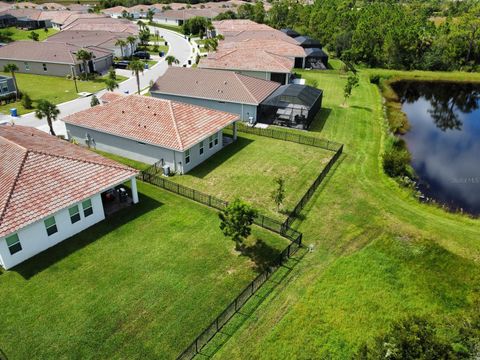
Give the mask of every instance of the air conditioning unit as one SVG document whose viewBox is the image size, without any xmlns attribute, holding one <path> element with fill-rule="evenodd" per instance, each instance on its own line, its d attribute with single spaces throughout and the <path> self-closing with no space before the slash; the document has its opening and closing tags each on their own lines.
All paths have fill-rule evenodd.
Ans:
<svg viewBox="0 0 480 360">
<path fill-rule="evenodd" d="M 163 172 L 163 174 L 162 175 L 166 177 L 168 177 L 170 174 L 170 166 L 168 165 L 164 165 L 162 166 Z"/>
</svg>

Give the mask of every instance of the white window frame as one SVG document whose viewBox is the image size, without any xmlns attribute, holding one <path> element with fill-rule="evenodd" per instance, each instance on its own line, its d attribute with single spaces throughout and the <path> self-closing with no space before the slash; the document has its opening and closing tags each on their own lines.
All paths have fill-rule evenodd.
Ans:
<svg viewBox="0 0 480 360">
<path fill-rule="evenodd" d="M 71 224 L 73 224 L 81 220 L 80 212 L 79 207 L 78 205 L 75 205 L 69 208 L 69 214 L 71 222 Z M 72 213 L 72 210 L 76 210 L 76 212 Z"/>
<path fill-rule="evenodd" d="M 42 63 L 43 71 L 46 72 L 48 71 L 47 66 L 47 64 L 46 63 Z"/>
<path fill-rule="evenodd" d="M 58 228 L 56 224 L 56 221 L 55 216 L 52 216 L 44 220 L 44 225 L 48 236 L 50 236 L 58 232 Z M 53 219 L 53 224 L 47 226 L 47 221 L 51 219 Z M 51 229 L 53 230 L 50 230 Z"/>
<path fill-rule="evenodd" d="M 17 233 L 15 233 L 5 238 L 6 244 L 8 248 L 11 255 L 12 255 L 22 250 L 21 242 Z M 9 244 L 9 239 L 11 239 L 14 238 L 15 242 Z"/>
<path fill-rule="evenodd" d="M 213 136 L 210 136 L 209 139 L 209 149 L 213 148 Z"/>
<path fill-rule="evenodd" d="M 82 205 L 83 213 L 85 218 L 93 214 L 93 205 L 91 199 L 87 199 L 83 201 L 82 200 Z M 89 206 L 85 206 L 85 203 L 89 203 Z"/>
<path fill-rule="evenodd" d="M 30 64 L 28 62 L 24 62 L 25 71 L 30 71 Z"/>
<path fill-rule="evenodd" d="M 218 132 L 214 134 L 214 146 L 217 146 L 219 142 L 219 139 Z"/>
<path fill-rule="evenodd" d="M 202 156 L 203 156 L 204 152 L 204 141 L 201 141 L 199 144 L 199 155 Z"/>
</svg>

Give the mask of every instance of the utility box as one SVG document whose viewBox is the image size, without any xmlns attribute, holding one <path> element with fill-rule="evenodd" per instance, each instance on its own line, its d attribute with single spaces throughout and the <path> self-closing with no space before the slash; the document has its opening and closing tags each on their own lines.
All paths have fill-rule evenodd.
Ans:
<svg viewBox="0 0 480 360">
<path fill-rule="evenodd" d="M 163 176 L 164 176 L 168 177 L 170 174 L 170 169 L 169 165 L 163 165 L 162 170 L 163 168 Z"/>
</svg>

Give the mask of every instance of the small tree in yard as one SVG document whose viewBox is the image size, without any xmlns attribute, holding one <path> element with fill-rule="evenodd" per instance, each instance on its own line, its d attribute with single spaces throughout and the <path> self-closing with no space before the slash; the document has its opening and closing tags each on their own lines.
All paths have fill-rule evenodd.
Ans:
<svg viewBox="0 0 480 360">
<path fill-rule="evenodd" d="M 113 80 L 117 80 L 117 76 L 114 68 L 112 67 L 111 66 L 108 72 L 108 78 Z"/>
<path fill-rule="evenodd" d="M 168 66 L 171 66 L 173 64 L 179 64 L 179 60 L 174 57 L 175 56 L 170 55 L 166 57 L 165 60 L 167 62 Z"/>
<path fill-rule="evenodd" d="M 96 95 L 94 95 L 91 97 L 90 106 L 92 107 L 96 106 L 100 104 L 100 102 Z"/>
<path fill-rule="evenodd" d="M 53 121 L 56 120 L 57 116 L 59 115 L 60 111 L 56 106 L 56 105 L 46 100 L 43 99 L 38 101 L 37 108 L 35 112 L 35 116 L 39 119 L 41 119 L 46 118 L 50 131 L 51 135 L 56 136 L 56 135 L 53 128 Z"/>
<path fill-rule="evenodd" d="M 277 206 L 277 211 L 281 210 L 280 209 L 281 204 L 282 205 L 285 198 L 285 181 L 282 177 L 278 177 L 275 181 L 277 185 L 277 188 L 272 192 L 271 196 L 273 200 Z"/>
<path fill-rule="evenodd" d="M 109 78 L 108 77 L 105 81 L 105 83 L 107 91 L 111 91 L 112 93 L 117 87 L 118 89 L 119 85 L 116 80 Z"/>
<path fill-rule="evenodd" d="M 23 93 L 22 100 L 21 102 L 23 107 L 26 109 L 31 109 L 33 108 L 33 104 L 32 100 L 28 94 L 27 93 Z"/>
<path fill-rule="evenodd" d="M 351 95 L 353 88 L 357 87 L 359 82 L 359 79 L 357 74 L 351 73 L 348 77 L 347 82 L 344 88 L 344 105 L 346 105 L 347 100 Z"/>
<path fill-rule="evenodd" d="M 221 221 L 220 228 L 226 237 L 231 237 L 235 242 L 237 251 L 242 248 L 242 243 L 251 233 L 251 226 L 253 223 L 254 219 L 257 215 L 257 211 L 247 204 L 238 199 L 236 199 L 228 205 L 225 210 L 220 213 L 219 217 Z"/>
<path fill-rule="evenodd" d="M 39 41 L 39 34 L 33 31 L 31 31 L 28 36 L 31 40 L 35 41 Z"/>
</svg>

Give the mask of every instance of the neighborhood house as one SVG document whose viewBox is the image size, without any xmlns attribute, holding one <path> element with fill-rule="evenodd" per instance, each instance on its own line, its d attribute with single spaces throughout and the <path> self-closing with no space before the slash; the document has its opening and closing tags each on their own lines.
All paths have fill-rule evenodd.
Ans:
<svg viewBox="0 0 480 360">
<path fill-rule="evenodd" d="M 118 199 L 104 195 L 116 193 L 111 190 L 129 180 L 133 204 L 138 201 L 135 177 L 138 171 L 105 158 L 90 151 L 64 141 L 31 127 L 4 125 L 0 127 L 0 166 L 1 170 L 0 179 L 1 184 L 0 191 L 0 264 L 3 268 L 8 269 L 24 261 L 104 219 L 110 208 L 117 206 Z"/>
<path fill-rule="evenodd" d="M 128 158 L 150 164 L 160 162 L 166 174 L 173 172 L 184 174 L 201 163 L 220 150 L 229 139 L 223 137 L 223 129 L 229 125 L 234 124 L 233 139 L 236 140 L 236 122 L 240 116 L 228 113 L 174 101 L 136 95 L 125 96 L 118 94 L 115 100 L 110 93 L 107 102 L 101 99 L 103 104 L 68 116 L 64 118 L 68 135 L 79 143 Z"/>
</svg>

